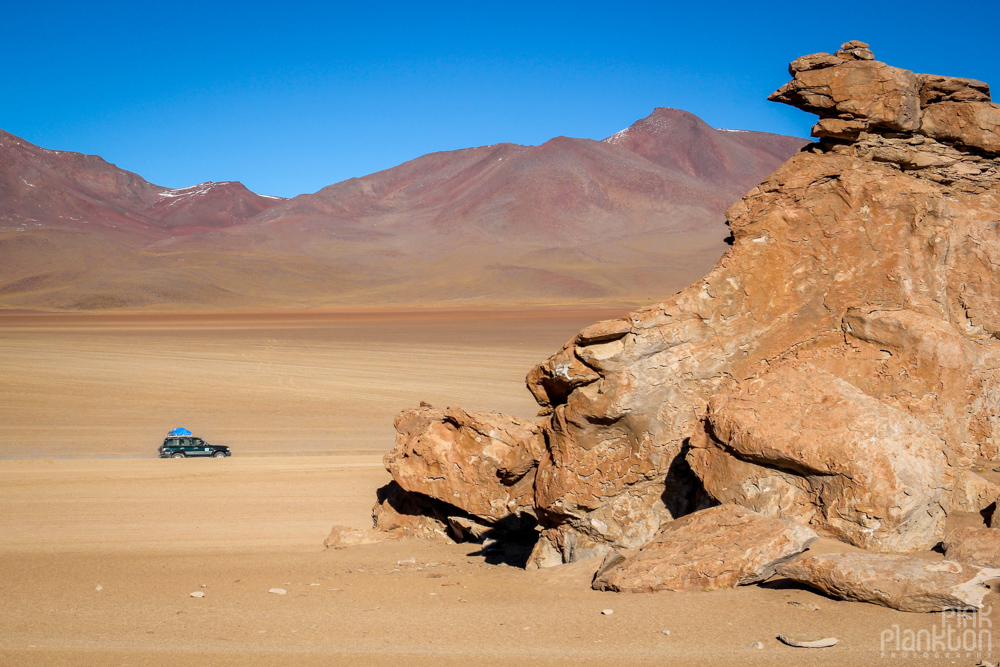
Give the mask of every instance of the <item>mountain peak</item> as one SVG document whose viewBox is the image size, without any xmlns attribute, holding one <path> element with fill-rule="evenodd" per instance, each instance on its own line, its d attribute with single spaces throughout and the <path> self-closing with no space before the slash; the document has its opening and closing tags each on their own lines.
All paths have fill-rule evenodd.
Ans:
<svg viewBox="0 0 1000 667">
<path fill-rule="evenodd" d="M 603 141 L 632 151 L 659 165 L 695 178 L 712 182 L 735 198 L 757 183 L 766 165 L 775 165 L 807 143 L 804 139 L 753 132 L 714 129 L 695 114 L 671 107 L 657 107 L 651 114 Z"/>
</svg>

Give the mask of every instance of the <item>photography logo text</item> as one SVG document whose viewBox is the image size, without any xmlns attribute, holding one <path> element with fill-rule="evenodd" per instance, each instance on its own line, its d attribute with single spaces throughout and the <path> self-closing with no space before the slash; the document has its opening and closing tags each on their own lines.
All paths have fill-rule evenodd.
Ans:
<svg viewBox="0 0 1000 667">
<path fill-rule="evenodd" d="M 986 607 L 977 613 L 965 611 L 945 611 L 931 628 L 912 629 L 895 624 L 881 631 L 880 638 L 881 657 L 886 659 L 903 658 L 986 658 L 992 655 L 992 607 Z"/>
</svg>

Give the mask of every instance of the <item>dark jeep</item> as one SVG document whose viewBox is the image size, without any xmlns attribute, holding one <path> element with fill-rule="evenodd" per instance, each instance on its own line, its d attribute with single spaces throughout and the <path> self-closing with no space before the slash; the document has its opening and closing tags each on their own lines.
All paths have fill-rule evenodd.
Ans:
<svg viewBox="0 0 1000 667">
<path fill-rule="evenodd" d="M 191 436 L 168 436 L 159 449 L 159 458 L 211 457 L 221 458 L 231 456 L 230 447 L 212 445 L 199 438 Z"/>
</svg>

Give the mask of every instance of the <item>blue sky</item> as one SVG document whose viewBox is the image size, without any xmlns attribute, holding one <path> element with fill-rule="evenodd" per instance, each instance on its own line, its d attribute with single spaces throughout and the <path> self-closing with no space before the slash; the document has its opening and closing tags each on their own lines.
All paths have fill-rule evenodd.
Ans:
<svg viewBox="0 0 1000 667">
<path fill-rule="evenodd" d="M 787 62 L 801 54 L 834 50 L 848 38 L 869 41 L 879 60 L 918 71 L 978 78 L 1000 85 L 994 30 L 1000 21 L 1000 3 L 916 2 L 900 5 L 840 2 L 700 3 L 487 2 L 439 3 L 262 3 L 249 0 L 241 3 L 186 2 L 6 3 L 0 52 L 5 75 L 0 87 L 0 127 L 43 147 L 97 154 L 158 184 L 177 188 L 208 180 L 240 180 L 260 193 L 291 196 L 392 166 L 425 153 L 507 141 L 534 145 L 558 135 L 601 139 L 664 105 L 690 110 L 714 126 L 807 135 L 812 117 L 764 98 L 787 80 Z"/>
</svg>

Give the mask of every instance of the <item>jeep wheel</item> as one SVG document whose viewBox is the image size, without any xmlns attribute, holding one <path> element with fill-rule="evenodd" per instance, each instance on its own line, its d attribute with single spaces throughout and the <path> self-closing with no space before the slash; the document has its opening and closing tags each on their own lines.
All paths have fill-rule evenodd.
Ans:
<svg viewBox="0 0 1000 667">
<path fill-rule="evenodd" d="M 180 452 L 176 452 L 171 455 L 171 458 L 185 458 L 184 454 Z"/>
<path fill-rule="evenodd" d="M 220 451 L 216 451 L 213 455 L 214 458 L 223 458 L 226 456 L 224 452 Z"/>
</svg>

